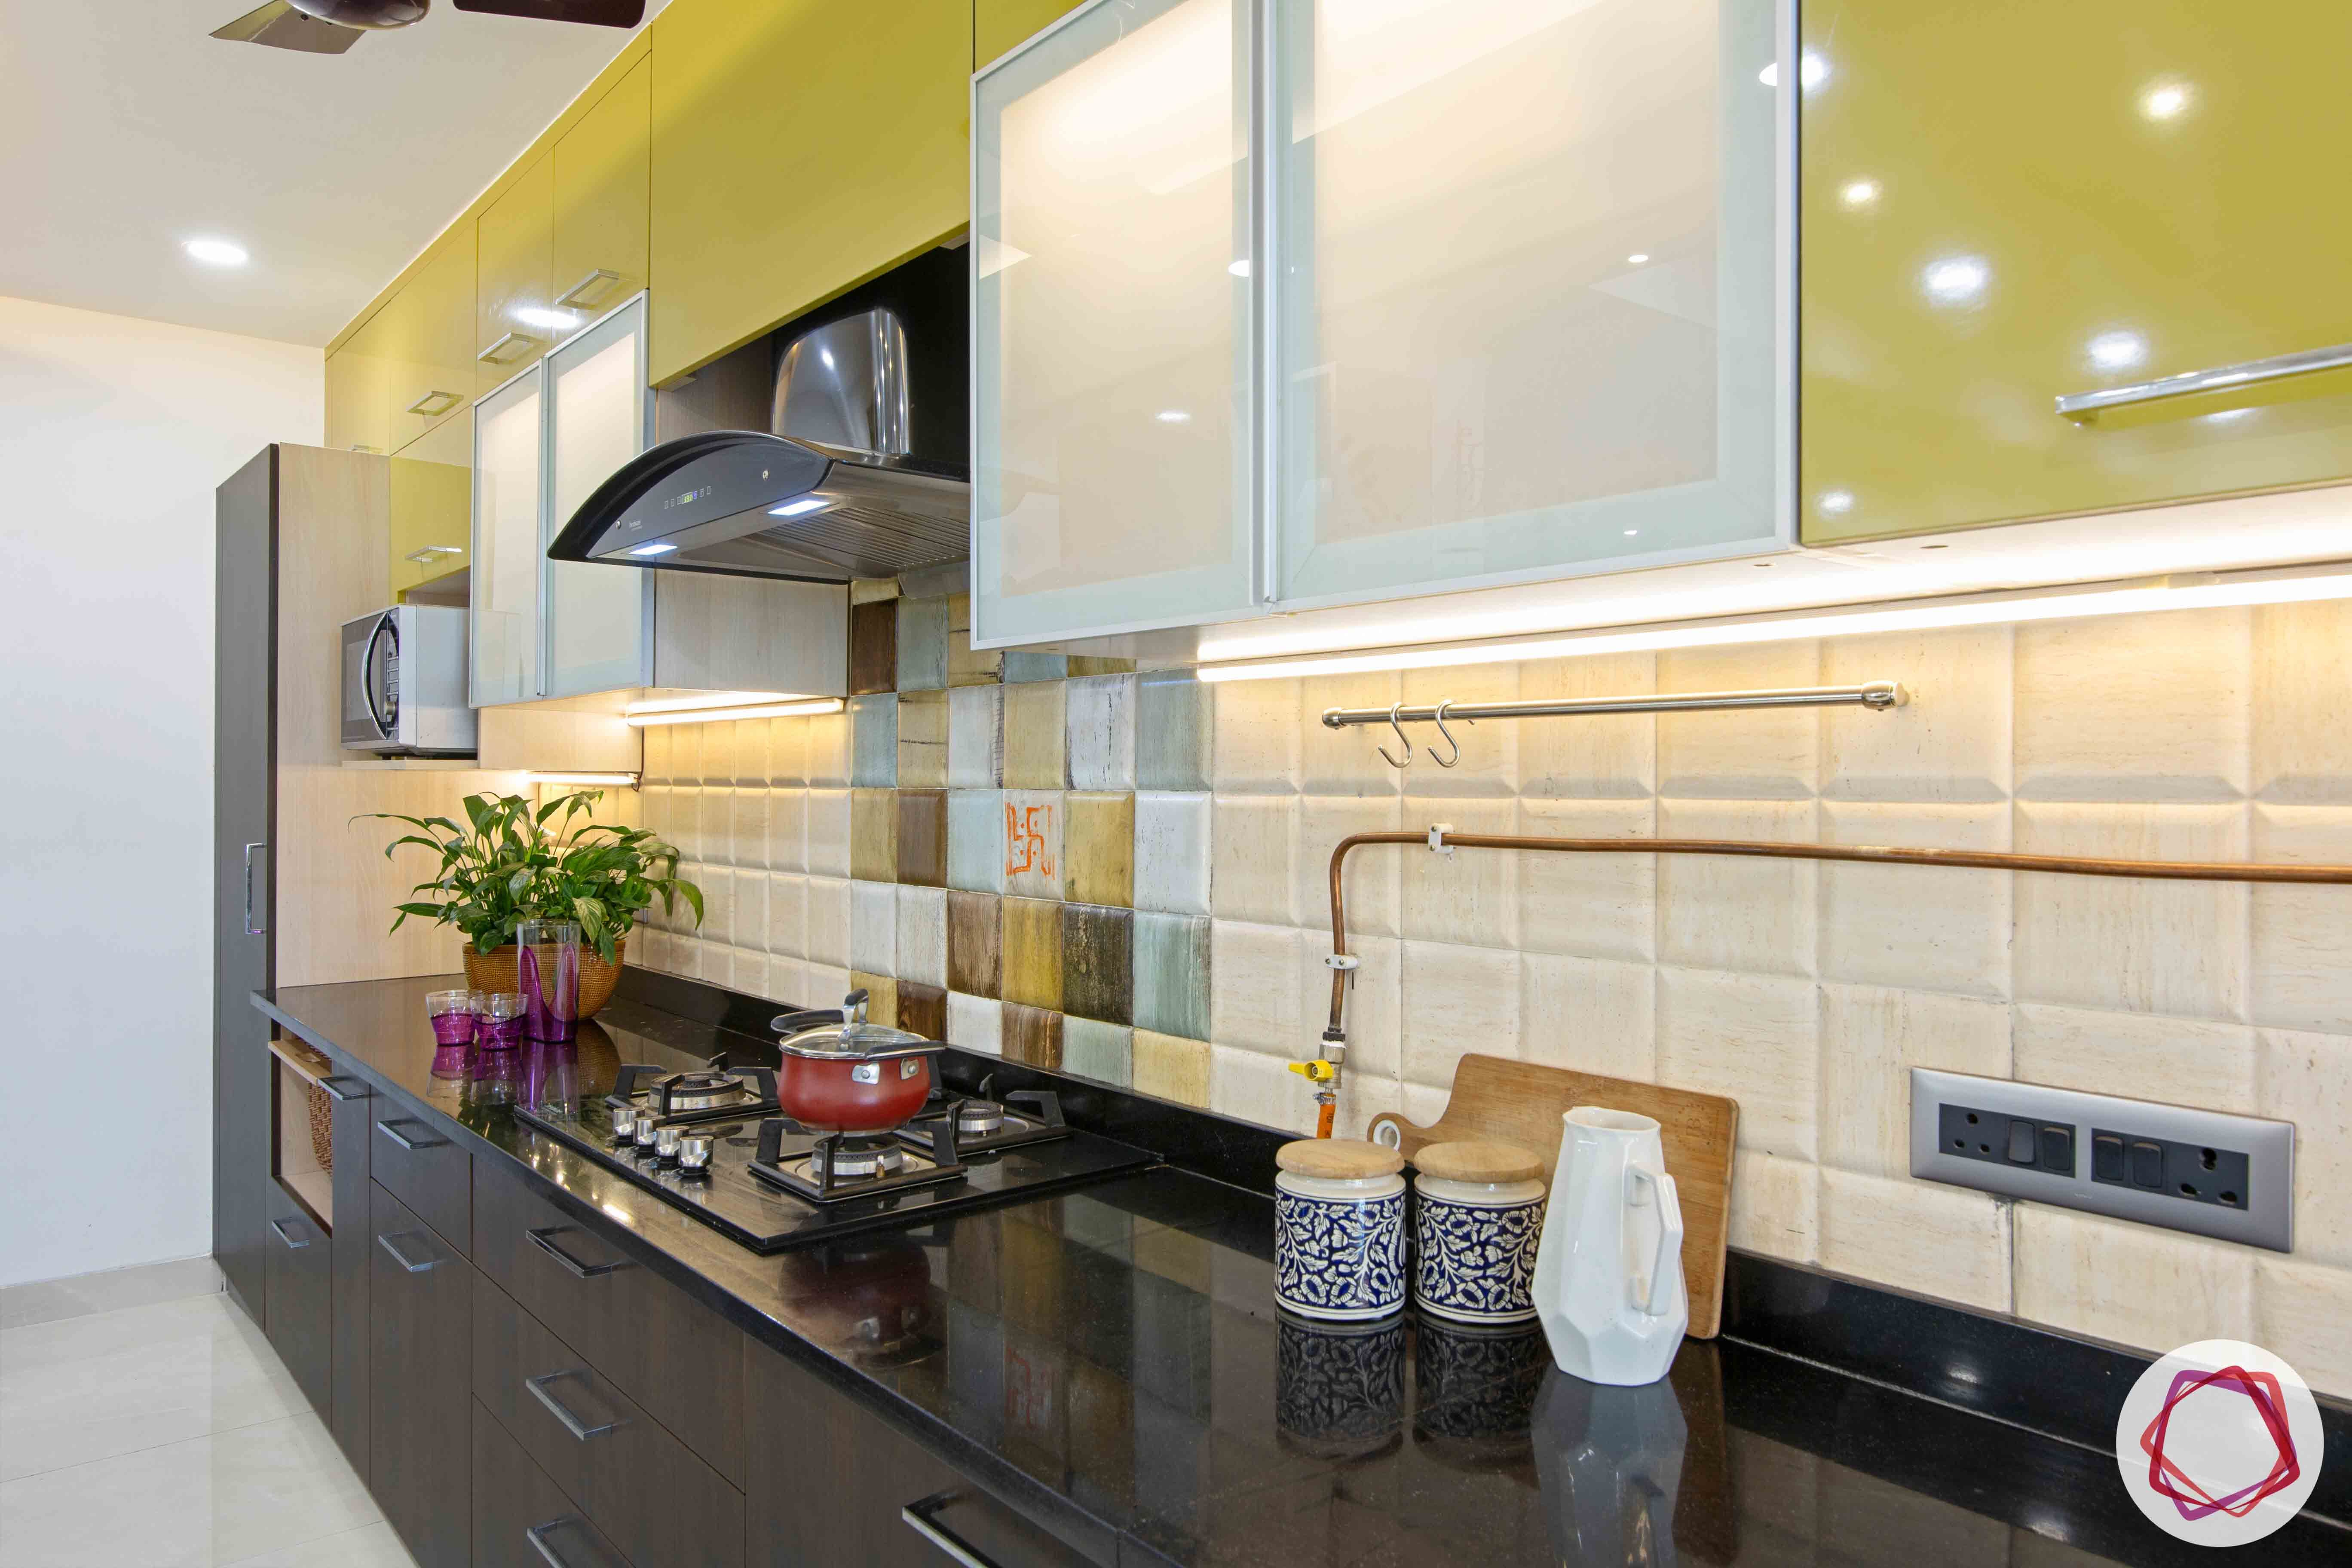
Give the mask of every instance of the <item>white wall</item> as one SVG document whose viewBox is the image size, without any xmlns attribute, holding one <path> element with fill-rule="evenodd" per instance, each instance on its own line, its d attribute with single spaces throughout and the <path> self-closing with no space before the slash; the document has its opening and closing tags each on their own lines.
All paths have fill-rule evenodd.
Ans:
<svg viewBox="0 0 2352 1568">
<path fill-rule="evenodd" d="M 0 690 L 0 1130 L 10 1153 L 0 1216 L 0 1286 L 209 1252 L 214 488 L 267 443 L 322 440 L 322 351 L 0 297 L 0 644 L 7 662 Z"/>
</svg>

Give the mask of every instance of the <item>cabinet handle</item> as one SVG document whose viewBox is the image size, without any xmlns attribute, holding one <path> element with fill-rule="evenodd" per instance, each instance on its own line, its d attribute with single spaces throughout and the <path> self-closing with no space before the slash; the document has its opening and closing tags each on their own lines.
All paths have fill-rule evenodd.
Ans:
<svg viewBox="0 0 2352 1568">
<path fill-rule="evenodd" d="M 586 275 L 557 297 L 554 302 L 557 307 L 572 307 L 591 308 L 594 302 L 582 297 L 590 291 L 595 289 L 600 299 L 610 285 L 621 282 L 621 274 L 602 268 L 592 268 Z"/>
<path fill-rule="evenodd" d="M 545 1385 L 563 1378 L 583 1376 L 580 1372 L 567 1370 L 524 1379 L 524 1386 L 565 1428 L 576 1440 L 584 1441 L 613 1431 L 626 1423 L 619 1417 L 596 1426 L 589 1426 L 549 1391 Z"/>
<path fill-rule="evenodd" d="M 328 1075 L 316 1080 L 323 1090 L 334 1100 L 340 1103 L 346 1103 L 366 1099 L 370 1094 L 364 1080 L 353 1075 Z M 356 1091 L 347 1091 L 337 1087 L 338 1083 L 360 1083 L 361 1089 Z"/>
<path fill-rule="evenodd" d="M 418 1236 L 417 1232 L 407 1232 L 378 1235 L 376 1238 L 379 1246 L 405 1271 L 413 1274 L 425 1272 L 436 1268 L 444 1260 L 437 1258 L 418 1261 L 411 1259 L 394 1244 L 399 1237 Z"/>
<path fill-rule="evenodd" d="M 2267 382 L 2352 365 L 2352 342 L 2172 375 L 2130 385 L 2062 395 L 2054 399 L 2057 413 L 2078 422 L 2090 422 L 2104 409 L 2155 402 L 2200 393 Z"/>
<path fill-rule="evenodd" d="M 539 340 L 530 335 L 509 331 L 477 353 L 478 362 L 494 365 L 503 365 L 520 361 Z"/>
<path fill-rule="evenodd" d="M 564 1526 L 580 1522 L 577 1517 L 566 1515 L 526 1529 L 524 1532 L 526 1541 L 550 1568 L 573 1568 L 544 1537 L 548 1534 Z"/>
<path fill-rule="evenodd" d="M 442 555 L 463 555 L 466 552 L 466 546 L 444 545 L 429 545 L 405 554 L 403 559 L 422 566 L 431 566 Z"/>
<path fill-rule="evenodd" d="M 312 1244 L 308 1240 L 295 1240 L 287 1230 L 285 1218 L 268 1220 L 268 1226 L 289 1249 L 299 1250 Z"/>
<path fill-rule="evenodd" d="M 930 1515 L 962 1498 L 959 1491 L 947 1490 L 902 1507 L 901 1521 L 942 1553 L 964 1568 L 1000 1568 L 970 1545 L 933 1520 Z"/>
<path fill-rule="evenodd" d="M 428 392 L 405 408 L 404 412 L 429 417 L 436 417 L 451 410 L 463 401 L 462 394 L 448 391 L 436 390 Z M 434 404 L 440 399 L 437 406 L 426 407 L 427 404 Z"/>
<path fill-rule="evenodd" d="M 395 1125 L 396 1121 L 405 1121 L 410 1125 L 422 1126 L 425 1124 L 412 1119 L 402 1118 L 376 1121 L 377 1130 L 404 1150 L 414 1152 L 447 1145 L 449 1140 L 431 1137 L 413 1140 L 398 1131 Z"/>
<path fill-rule="evenodd" d="M 553 1236 L 577 1227 L 560 1226 L 526 1230 L 526 1235 L 530 1243 L 554 1259 L 576 1278 L 585 1279 L 607 1275 L 628 1266 L 630 1260 L 624 1258 L 595 1264 L 583 1263 L 572 1256 L 551 1239 Z"/>
<path fill-rule="evenodd" d="M 243 845 L 244 879 L 244 935 L 254 936 L 267 934 L 267 926 L 257 927 L 254 922 L 254 851 L 267 847 L 267 841 L 257 841 Z"/>
</svg>

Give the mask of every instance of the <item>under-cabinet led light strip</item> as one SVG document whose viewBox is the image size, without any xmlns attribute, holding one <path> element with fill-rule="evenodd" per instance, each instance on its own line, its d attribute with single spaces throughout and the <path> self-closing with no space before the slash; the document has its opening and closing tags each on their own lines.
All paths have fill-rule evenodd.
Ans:
<svg viewBox="0 0 2352 1568">
<path fill-rule="evenodd" d="M 759 718 L 831 715 L 844 710 L 844 700 L 837 698 L 802 698 L 718 707 L 635 707 L 623 716 L 628 726 L 642 728 Z"/>
<path fill-rule="evenodd" d="M 639 773 L 625 772 L 595 773 L 560 773 L 532 772 L 526 775 L 527 782 L 534 785 L 546 784 L 635 788 L 639 784 Z"/>
<path fill-rule="evenodd" d="M 2095 585 L 1968 595 L 1842 609 L 1688 621 L 1537 637 L 1341 650 L 1201 665 L 1196 674 L 1209 682 L 1322 676 L 1380 670 L 1455 667 L 1517 660 L 1736 645 L 2188 609 L 2304 602 L 2352 597 L 2352 569 L 2339 561 L 2324 566 L 2225 574 L 2202 573 Z"/>
</svg>

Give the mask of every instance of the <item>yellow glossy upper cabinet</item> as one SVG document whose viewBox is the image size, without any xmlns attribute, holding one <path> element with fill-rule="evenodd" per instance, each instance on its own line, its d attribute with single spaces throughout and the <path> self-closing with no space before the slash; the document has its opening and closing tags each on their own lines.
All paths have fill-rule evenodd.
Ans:
<svg viewBox="0 0 2352 1568">
<path fill-rule="evenodd" d="M 567 316 L 566 331 L 583 324 L 645 288 L 648 279 L 649 225 L 649 130 L 651 65 L 641 59 L 562 136 L 551 153 L 553 179 L 552 274 L 555 309 Z"/>
<path fill-rule="evenodd" d="M 467 566 L 469 558 L 473 421 L 466 416 L 446 420 L 390 459 L 388 481 L 391 586 L 398 595 Z"/>
<path fill-rule="evenodd" d="M 542 155 L 532 163 L 477 219 L 478 278 L 474 327 L 475 393 L 487 394 L 534 362 L 566 333 L 567 316 L 554 306 L 552 246 L 554 192 L 552 155 Z"/>
<path fill-rule="evenodd" d="M 383 454 L 393 449 L 391 366 L 384 353 L 385 330 L 378 325 L 382 315 L 379 310 L 325 361 L 327 445 L 334 448 Z"/>
<path fill-rule="evenodd" d="M 362 331 L 362 338 L 376 334 L 386 366 L 390 450 L 397 451 L 469 403 L 475 383 L 475 338 L 476 246 L 473 226 L 461 224 L 444 236 L 422 265 Z"/>
<path fill-rule="evenodd" d="M 971 0 L 897 0 L 888 5 L 845 5 L 835 0 L 675 0 L 651 25 L 652 378 L 658 385 L 953 234 L 966 223 L 968 166 L 965 133 L 972 32 Z"/>
<path fill-rule="evenodd" d="M 1960 6 L 1907 0 L 1810 0 L 1804 7 L 1801 523 L 1809 543 L 1897 534 L 2328 481 L 2352 474 L 2352 370 L 2275 375 L 2304 355 L 2352 342 L 2352 294 L 2343 287 L 2352 215 L 2311 173 L 2325 150 L 2352 145 L 2352 97 L 2341 89 L 2341 62 L 2352 54 L 2352 9 L 2326 0 L 2281 0 L 2252 14 L 2189 0 L 1980 0 Z M 2062 412 L 2060 398 L 2137 387 L 2132 401 Z M 2200 394 L 2189 377 L 2214 370 L 2241 376 Z"/>
<path fill-rule="evenodd" d="M 1076 7 L 1071 0 L 974 0 L 972 20 L 974 68 L 986 66 Z"/>
</svg>

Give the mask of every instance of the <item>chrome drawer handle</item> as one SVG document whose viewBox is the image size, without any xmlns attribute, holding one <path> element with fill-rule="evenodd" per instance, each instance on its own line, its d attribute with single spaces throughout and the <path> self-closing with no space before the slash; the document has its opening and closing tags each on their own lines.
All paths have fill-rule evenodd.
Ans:
<svg viewBox="0 0 2352 1568">
<path fill-rule="evenodd" d="M 623 1258 L 598 1264 L 584 1263 L 572 1257 L 551 1239 L 553 1235 L 577 1228 L 567 1225 L 526 1230 L 526 1236 L 531 1244 L 553 1258 L 576 1278 L 585 1279 L 607 1275 L 629 1266 L 630 1259 Z"/>
<path fill-rule="evenodd" d="M 530 335 L 509 331 L 477 353 L 478 362 L 493 365 L 505 365 L 522 358 L 539 340 Z"/>
<path fill-rule="evenodd" d="M 296 1240 L 285 1228 L 287 1221 L 281 1218 L 269 1220 L 268 1226 L 289 1249 L 302 1249 L 312 1244 L 308 1240 Z"/>
<path fill-rule="evenodd" d="M 369 1098 L 369 1092 L 365 1080 L 354 1075 L 328 1075 L 316 1080 L 323 1090 L 334 1100 L 340 1103 L 347 1103 Z M 347 1091 L 336 1086 L 341 1083 L 356 1083 L 362 1086 L 358 1091 Z"/>
<path fill-rule="evenodd" d="M 2055 398 L 2056 412 L 2071 419 L 2086 422 L 2102 410 L 2252 384 L 2352 365 L 2352 342 L 2172 375 L 2126 386 L 2062 395 Z"/>
<path fill-rule="evenodd" d="M 404 1121 L 408 1125 L 423 1127 L 424 1123 L 414 1119 L 399 1118 L 381 1121 L 376 1123 L 377 1129 L 404 1150 L 411 1152 L 420 1152 L 431 1148 L 446 1146 L 449 1140 L 431 1137 L 413 1140 L 398 1131 L 394 1123 Z"/>
<path fill-rule="evenodd" d="M 576 1516 L 566 1515 L 526 1529 L 524 1532 L 526 1541 L 550 1568 L 573 1568 L 545 1538 L 547 1534 L 565 1526 L 581 1522 Z"/>
<path fill-rule="evenodd" d="M 243 845 L 244 913 L 243 927 L 244 935 L 252 936 L 268 934 L 267 926 L 257 927 L 254 922 L 254 851 L 268 847 L 268 841 L 255 841 Z"/>
<path fill-rule="evenodd" d="M 436 417 L 457 406 L 464 399 L 460 393 L 440 390 L 429 391 L 404 410 L 404 412 L 429 417 Z M 436 404 L 438 399 L 437 406 L 426 407 L 427 404 Z"/>
<path fill-rule="evenodd" d="M 590 1426 L 561 1402 L 545 1385 L 564 1378 L 576 1378 L 585 1376 L 578 1371 L 565 1370 L 524 1379 L 524 1386 L 565 1428 L 575 1439 L 584 1441 L 611 1432 L 625 1425 L 626 1420 L 618 1417 L 600 1425 Z"/>
<path fill-rule="evenodd" d="M 962 1493 L 949 1489 L 901 1508 L 901 1521 L 950 1559 L 965 1568 L 1000 1568 L 997 1564 L 979 1554 L 973 1548 L 934 1521 L 929 1515 L 961 1499 Z"/>
<path fill-rule="evenodd" d="M 376 1237 L 379 1246 L 405 1271 L 413 1274 L 425 1272 L 438 1267 L 443 1259 L 436 1258 L 421 1261 L 411 1259 L 394 1243 L 399 1237 L 413 1237 L 418 1236 L 416 1231 L 380 1234 Z"/>
<path fill-rule="evenodd" d="M 591 269 L 583 278 L 556 297 L 554 303 L 558 307 L 572 307 L 591 308 L 595 301 L 582 298 L 592 289 L 595 291 L 600 301 L 610 286 L 621 281 L 621 274 L 599 268 Z"/>
</svg>

